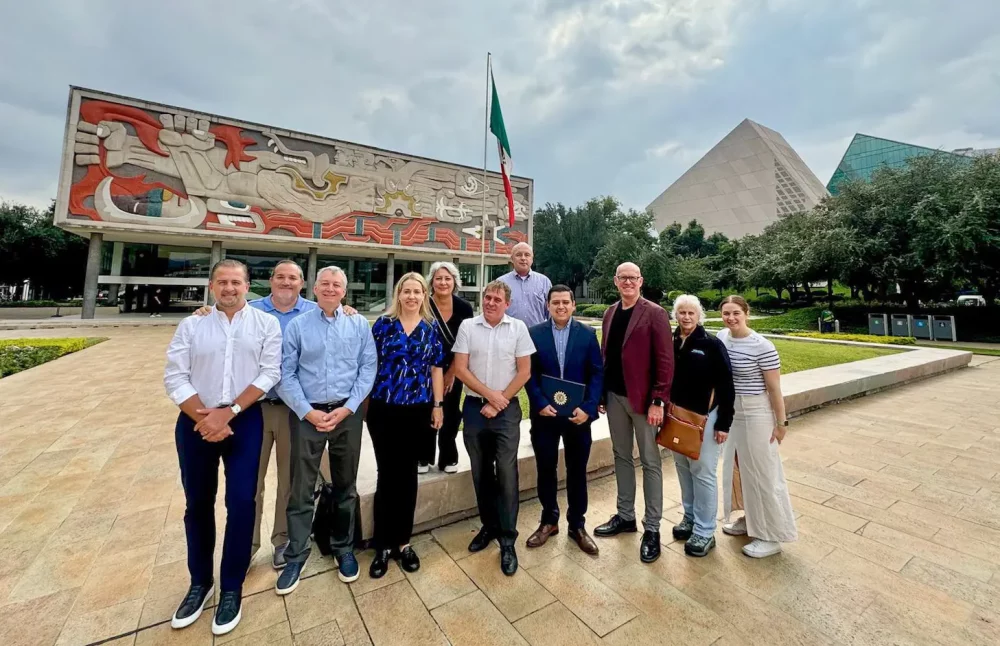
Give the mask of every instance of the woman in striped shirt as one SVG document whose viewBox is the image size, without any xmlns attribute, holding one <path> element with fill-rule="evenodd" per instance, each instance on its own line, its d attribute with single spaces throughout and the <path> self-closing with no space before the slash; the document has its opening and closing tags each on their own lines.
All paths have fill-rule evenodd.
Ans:
<svg viewBox="0 0 1000 646">
<path fill-rule="evenodd" d="M 729 296 L 722 301 L 721 310 L 726 329 L 717 335 L 726 347 L 731 361 L 736 395 L 735 412 L 729 439 L 725 446 L 724 469 L 725 516 L 727 521 L 734 509 L 744 509 L 744 517 L 723 526 L 723 531 L 730 535 L 748 535 L 754 540 L 743 547 L 744 554 L 753 558 L 764 558 L 781 552 L 781 543 L 797 540 L 797 534 L 790 498 L 778 450 L 787 428 L 783 396 L 780 387 L 780 359 L 772 342 L 747 327 L 749 308 L 743 297 Z"/>
</svg>

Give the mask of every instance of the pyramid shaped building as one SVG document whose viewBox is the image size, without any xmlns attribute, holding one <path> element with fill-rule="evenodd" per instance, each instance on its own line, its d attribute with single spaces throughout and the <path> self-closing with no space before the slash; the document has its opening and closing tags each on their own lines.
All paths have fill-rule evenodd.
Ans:
<svg viewBox="0 0 1000 646">
<path fill-rule="evenodd" d="M 647 207 L 655 216 L 655 227 L 660 230 L 676 222 L 684 225 L 695 219 L 705 228 L 707 234 L 720 232 L 732 239 L 759 232 L 782 215 L 810 209 L 830 193 L 779 133 L 746 118 L 653 201 Z"/>
</svg>

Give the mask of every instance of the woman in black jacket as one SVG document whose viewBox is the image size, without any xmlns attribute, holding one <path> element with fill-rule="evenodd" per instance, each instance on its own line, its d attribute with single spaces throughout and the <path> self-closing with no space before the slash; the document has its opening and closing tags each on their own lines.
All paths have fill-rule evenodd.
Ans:
<svg viewBox="0 0 1000 646">
<path fill-rule="evenodd" d="M 693 460 L 678 453 L 673 454 L 681 490 L 685 518 L 673 529 L 674 540 L 685 540 L 685 554 L 698 557 L 705 556 L 716 544 L 714 537 L 717 517 L 717 467 L 719 446 L 725 442 L 733 419 L 735 395 L 731 365 L 725 345 L 703 328 L 704 313 L 698 297 L 690 295 L 683 295 L 674 300 L 672 317 L 677 323 L 674 334 L 674 354 L 675 364 L 670 403 L 697 413 L 708 415 L 699 460 Z"/>
</svg>

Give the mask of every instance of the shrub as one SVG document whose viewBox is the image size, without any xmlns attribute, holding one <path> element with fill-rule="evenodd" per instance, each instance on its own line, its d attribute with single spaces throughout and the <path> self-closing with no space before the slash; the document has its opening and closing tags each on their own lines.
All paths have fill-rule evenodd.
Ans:
<svg viewBox="0 0 1000 646">
<path fill-rule="evenodd" d="M 914 345 L 917 339 L 910 337 L 876 336 L 878 335 L 860 334 L 828 333 L 812 332 L 799 332 L 794 331 L 786 333 L 790 336 L 798 337 L 848 341 L 894 345 Z M 771 332 L 776 334 L 780 332 L 775 331 Z"/>
<path fill-rule="evenodd" d="M 587 317 L 601 318 L 610 306 L 602 304 L 589 304 L 591 305 L 586 305 L 579 308 L 576 313 L 578 316 Z"/>
<path fill-rule="evenodd" d="M 803 308 L 791 310 L 783 314 L 748 321 L 749 326 L 758 332 L 777 333 L 777 330 L 788 331 L 818 331 L 817 320 L 820 316 L 821 308 Z"/>
<path fill-rule="evenodd" d="M 106 338 L 62 338 L 40 339 L 20 338 L 22 339 L 0 339 L 0 378 L 31 368 L 70 353 L 78 351 L 106 340 Z"/>
</svg>

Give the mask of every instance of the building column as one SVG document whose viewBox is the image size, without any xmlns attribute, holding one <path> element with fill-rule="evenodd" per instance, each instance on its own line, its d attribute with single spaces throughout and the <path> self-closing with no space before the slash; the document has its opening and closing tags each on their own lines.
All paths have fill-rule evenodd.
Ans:
<svg viewBox="0 0 1000 646">
<path fill-rule="evenodd" d="M 318 248 L 310 247 L 308 257 L 306 280 L 306 288 L 307 294 L 306 298 L 316 300 L 313 291 L 318 270 Z"/>
<path fill-rule="evenodd" d="M 391 300 L 395 283 L 394 270 L 395 253 L 388 253 L 387 260 L 386 289 L 386 306 L 388 306 L 389 299 Z"/>
<path fill-rule="evenodd" d="M 216 263 L 220 262 L 224 257 L 222 246 L 222 241 L 214 240 L 212 243 L 210 255 L 210 272 Z M 210 289 L 206 285 L 206 297 L 205 301 L 207 305 L 214 305 L 215 301 Z"/>
<path fill-rule="evenodd" d="M 111 276 L 121 276 L 121 271 L 123 259 L 124 242 L 114 242 L 111 269 Z M 107 301 L 109 306 L 118 306 L 118 291 L 121 284 L 110 284 L 108 297 Z"/>
<path fill-rule="evenodd" d="M 81 319 L 91 319 L 95 318 L 98 289 L 98 279 L 100 270 L 103 233 L 93 232 L 90 237 L 84 283 Z"/>
</svg>

